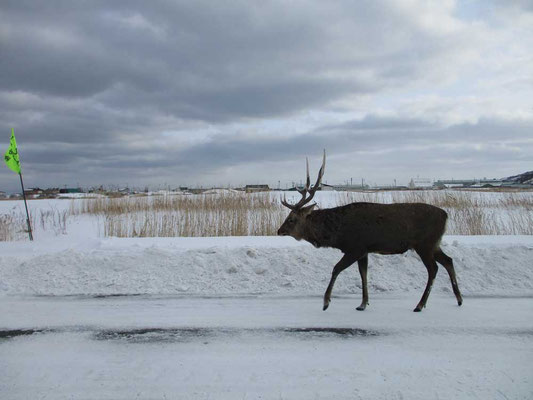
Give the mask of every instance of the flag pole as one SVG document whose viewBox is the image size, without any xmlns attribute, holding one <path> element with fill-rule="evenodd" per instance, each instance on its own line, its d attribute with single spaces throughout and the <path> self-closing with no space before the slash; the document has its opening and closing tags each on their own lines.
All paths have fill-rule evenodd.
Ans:
<svg viewBox="0 0 533 400">
<path fill-rule="evenodd" d="M 26 198 L 24 187 L 23 183 L 22 174 L 20 171 L 19 174 L 22 190 L 25 207 L 27 216 L 27 221 L 29 237 L 30 241 L 33 241 L 33 238 L 31 225 L 29 215 Z"/>
<path fill-rule="evenodd" d="M 20 163 L 14 130 L 12 127 L 11 131 L 10 146 L 6 152 L 5 151 L 4 159 L 7 166 L 9 168 L 14 172 L 19 174 L 22 190 L 26 213 L 27 217 L 27 221 L 29 237 L 30 241 L 33 241 L 33 237 L 30 220 L 27 203 L 23 182 Z"/>
</svg>

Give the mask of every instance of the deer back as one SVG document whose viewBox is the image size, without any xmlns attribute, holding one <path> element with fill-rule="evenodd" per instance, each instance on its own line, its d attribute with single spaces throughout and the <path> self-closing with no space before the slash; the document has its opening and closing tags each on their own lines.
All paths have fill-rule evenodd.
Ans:
<svg viewBox="0 0 533 400">
<path fill-rule="evenodd" d="M 318 247 L 335 247 L 347 253 L 356 249 L 365 249 L 369 252 L 376 252 L 386 254 L 399 253 L 426 243 L 437 244 L 444 232 L 447 216 L 445 211 L 437 207 L 421 203 L 380 204 L 358 202 L 335 208 L 314 211 L 308 215 L 306 222 L 306 239 Z"/>
</svg>

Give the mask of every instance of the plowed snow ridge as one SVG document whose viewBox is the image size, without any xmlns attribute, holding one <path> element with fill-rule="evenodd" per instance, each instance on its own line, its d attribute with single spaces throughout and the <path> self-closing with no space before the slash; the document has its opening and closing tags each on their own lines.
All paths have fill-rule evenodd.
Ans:
<svg viewBox="0 0 533 400">
<path fill-rule="evenodd" d="M 301 294 L 321 295 L 327 286 L 332 268 L 343 253 L 334 249 L 316 249 L 304 242 L 299 243 L 290 238 L 245 237 L 239 238 L 100 239 L 88 242 L 70 243 L 66 249 L 56 245 L 21 243 L 8 245 L 0 258 L 0 295 L 50 295 L 175 294 L 224 295 L 258 293 L 290 295 Z M 533 237 L 524 236 L 476 237 L 448 236 L 443 240 L 442 247 L 454 260 L 460 287 L 464 295 L 533 295 Z M 386 256 L 370 255 L 369 278 L 370 291 L 423 291 L 427 277 L 426 270 L 416 253 L 410 251 L 402 255 Z M 353 266 L 340 275 L 335 287 L 335 294 L 360 293 L 360 280 L 357 267 Z M 440 267 L 434 287 L 434 292 L 452 292 L 446 271 Z"/>
</svg>

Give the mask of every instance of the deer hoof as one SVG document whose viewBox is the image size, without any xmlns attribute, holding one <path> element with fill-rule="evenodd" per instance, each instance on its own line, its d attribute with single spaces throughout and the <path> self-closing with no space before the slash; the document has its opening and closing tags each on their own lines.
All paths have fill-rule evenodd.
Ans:
<svg viewBox="0 0 533 400">
<path fill-rule="evenodd" d="M 366 307 L 367 306 L 360 305 L 362 306 L 357 307 L 356 310 L 360 311 L 364 311 Z"/>
<path fill-rule="evenodd" d="M 412 311 L 416 312 L 420 312 L 423 310 L 421 308 L 417 307 Z"/>
<path fill-rule="evenodd" d="M 329 306 L 329 300 L 327 303 L 325 300 L 323 307 L 323 311 L 327 310 L 327 309 Z"/>
</svg>

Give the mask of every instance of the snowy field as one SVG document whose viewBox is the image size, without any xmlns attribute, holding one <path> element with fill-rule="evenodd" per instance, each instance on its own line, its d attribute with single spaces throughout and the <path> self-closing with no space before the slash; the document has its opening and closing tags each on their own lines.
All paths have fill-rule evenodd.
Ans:
<svg viewBox="0 0 533 400">
<path fill-rule="evenodd" d="M 457 307 L 446 272 L 441 268 L 426 308 L 422 313 L 412 313 L 426 283 L 426 269 L 412 251 L 399 256 L 371 256 L 369 262 L 370 305 L 364 313 L 355 310 L 361 299 L 361 285 L 356 266 L 340 274 L 329 310 L 322 312 L 322 298 L 332 269 L 342 254 L 334 249 L 319 249 L 286 237 L 154 238 L 103 238 L 91 219 L 84 216 L 70 220 L 66 234 L 37 228 L 35 241 L 0 242 L 0 399 L 440 399 L 533 399 L 533 236 L 444 236 L 442 247 L 453 258 L 464 300 L 463 307 Z M 29 207 L 69 207 L 69 200 L 31 201 Z M 20 206 L 11 202 L 0 202 L 4 210 Z"/>
</svg>

